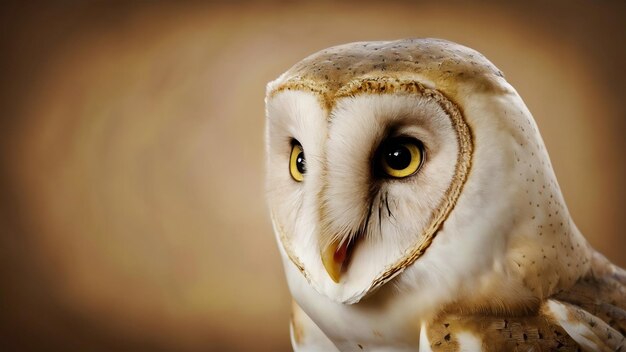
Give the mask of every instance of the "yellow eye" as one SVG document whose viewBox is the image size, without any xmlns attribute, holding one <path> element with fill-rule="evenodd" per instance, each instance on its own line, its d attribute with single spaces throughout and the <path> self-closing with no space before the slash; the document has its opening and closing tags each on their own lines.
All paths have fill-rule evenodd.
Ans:
<svg viewBox="0 0 626 352">
<path fill-rule="evenodd" d="M 384 174 L 396 178 L 404 178 L 412 175 L 418 170 L 422 163 L 423 159 L 423 148 L 421 143 L 417 140 L 410 138 L 392 138 L 384 143 L 381 149 L 380 158 L 380 163 Z"/>
<path fill-rule="evenodd" d="M 304 178 L 304 174 L 306 173 L 306 163 L 304 154 L 302 146 L 299 144 L 295 143 L 292 147 L 290 158 L 289 167 L 290 173 L 292 177 L 295 181 L 301 182 Z"/>
</svg>

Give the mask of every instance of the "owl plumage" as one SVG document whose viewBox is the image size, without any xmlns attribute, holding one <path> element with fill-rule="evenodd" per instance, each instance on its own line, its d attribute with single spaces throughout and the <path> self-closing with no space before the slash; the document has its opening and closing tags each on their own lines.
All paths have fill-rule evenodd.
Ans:
<svg viewBox="0 0 626 352">
<path fill-rule="evenodd" d="M 592 249 L 573 222 L 565 204 L 537 126 L 518 94 L 495 66 L 475 50 L 435 38 L 384 42 L 360 42 L 329 48 L 305 58 L 268 85 L 266 101 L 267 179 L 268 203 L 289 287 L 294 299 L 291 329 L 293 348 L 299 351 L 401 351 L 612 350 L 626 349 L 626 274 Z"/>
</svg>

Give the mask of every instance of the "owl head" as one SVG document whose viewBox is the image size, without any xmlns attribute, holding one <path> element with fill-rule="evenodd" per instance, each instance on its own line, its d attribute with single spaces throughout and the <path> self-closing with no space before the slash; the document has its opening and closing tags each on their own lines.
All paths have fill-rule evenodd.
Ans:
<svg viewBox="0 0 626 352">
<path fill-rule="evenodd" d="M 496 291 L 527 301 L 550 294 L 568 282 L 577 279 L 587 263 L 587 245 L 570 218 L 536 124 L 518 94 L 491 62 L 474 50 L 444 40 L 418 39 L 381 42 L 357 42 L 330 48 L 311 55 L 268 84 L 266 102 L 267 195 L 274 228 L 287 271 L 295 270 L 318 292 L 336 302 L 355 303 L 384 286 L 428 292 L 453 300 Z"/>
</svg>

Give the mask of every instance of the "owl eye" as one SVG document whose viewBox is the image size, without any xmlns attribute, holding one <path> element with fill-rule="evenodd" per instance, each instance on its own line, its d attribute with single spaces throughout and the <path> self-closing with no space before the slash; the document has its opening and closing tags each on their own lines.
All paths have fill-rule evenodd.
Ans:
<svg viewBox="0 0 626 352">
<path fill-rule="evenodd" d="M 395 178 L 404 178 L 412 175 L 418 170 L 422 163 L 423 159 L 423 146 L 421 142 L 413 138 L 408 138 L 400 137 L 398 138 L 391 138 L 383 143 L 379 155 L 379 162 L 383 173 L 388 176 Z"/>
<path fill-rule="evenodd" d="M 294 180 L 299 182 L 303 181 L 306 170 L 306 162 L 302 146 L 298 143 L 294 142 L 292 146 L 289 165 L 290 174 Z"/>
</svg>

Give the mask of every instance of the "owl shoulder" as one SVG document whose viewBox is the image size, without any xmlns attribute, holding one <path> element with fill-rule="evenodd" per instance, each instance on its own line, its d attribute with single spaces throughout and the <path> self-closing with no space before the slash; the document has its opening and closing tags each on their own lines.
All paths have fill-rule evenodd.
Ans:
<svg viewBox="0 0 626 352">
<path fill-rule="evenodd" d="M 559 292 L 543 303 L 535 313 L 519 316 L 500 316 L 481 314 L 441 314 L 427 325 L 427 339 L 432 351 L 462 351 L 466 350 L 491 351 L 626 351 L 626 271 L 613 265 L 600 255 L 594 257 L 590 272 L 569 289 Z"/>
</svg>

